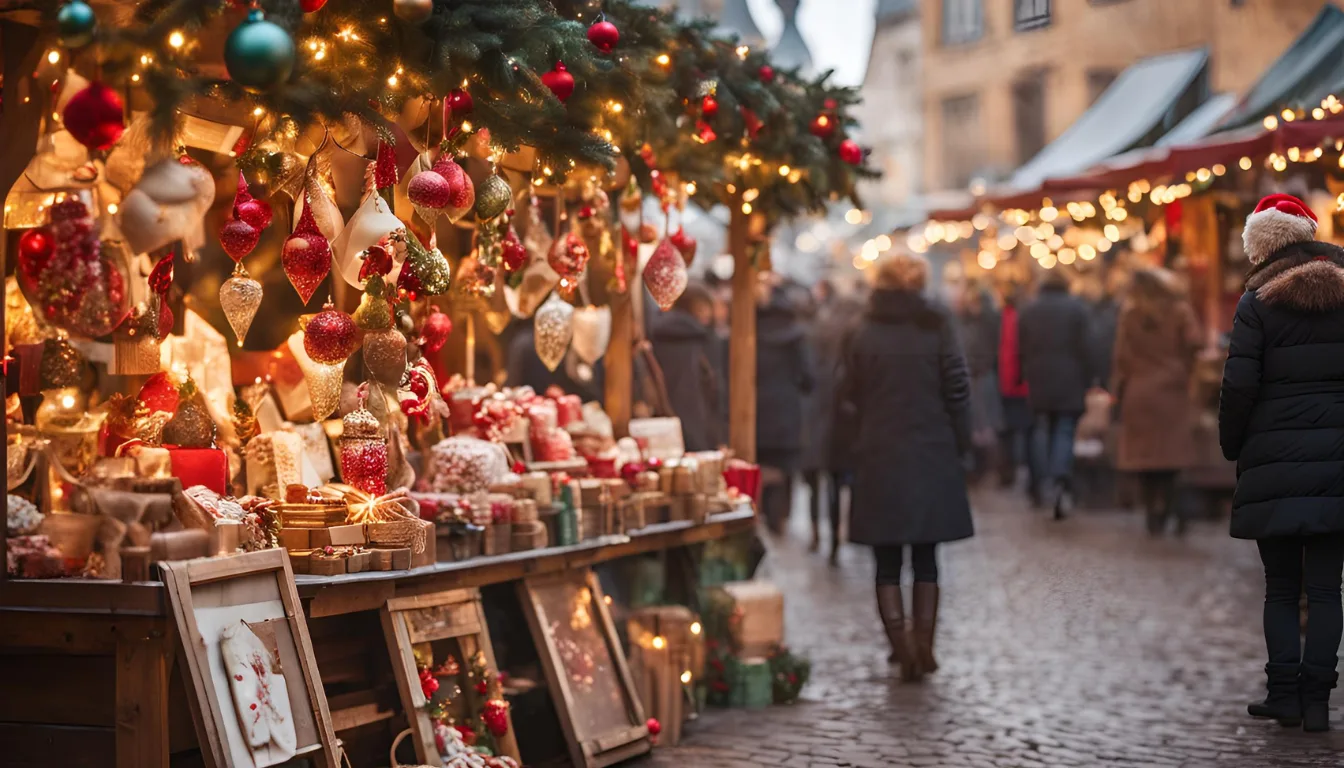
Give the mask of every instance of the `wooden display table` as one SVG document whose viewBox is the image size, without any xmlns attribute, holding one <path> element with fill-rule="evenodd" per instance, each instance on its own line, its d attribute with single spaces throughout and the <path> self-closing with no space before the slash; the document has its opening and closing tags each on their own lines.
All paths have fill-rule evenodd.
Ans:
<svg viewBox="0 0 1344 768">
<path fill-rule="evenodd" d="M 158 582 L 125 583 L 67 579 L 0 582 L 0 750 L 6 766 L 107 766 L 112 755 L 118 768 L 155 768 L 201 763 L 180 673 L 173 664 L 180 650 L 163 585 Z M 357 738 L 360 730 L 394 719 L 405 720 L 392 676 L 379 612 L 389 600 L 462 587 L 479 587 L 590 566 L 627 557 L 698 544 L 754 529 L 754 512 L 746 509 L 714 515 L 703 525 L 682 521 L 652 525 L 627 536 L 605 536 L 574 545 L 431 565 L 407 571 L 373 572 L 327 577 L 302 575 L 295 576 L 336 731 L 341 738 Z"/>
</svg>

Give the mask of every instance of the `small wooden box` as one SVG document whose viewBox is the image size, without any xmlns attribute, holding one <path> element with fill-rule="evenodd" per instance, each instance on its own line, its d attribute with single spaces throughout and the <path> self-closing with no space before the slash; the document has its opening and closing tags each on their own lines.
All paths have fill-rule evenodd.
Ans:
<svg viewBox="0 0 1344 768">
<path fill-rule="evenodd" d="M 290 560 L 291 570 L 296 574 L 307 574 L 311 573 L 310 565 L 312 552 L 309 550 L 288 550 L 287 554 Z"/>
<path fill-rule="evenodd" d="M 327 557 L 315 552 L 309 559 L 309 573 L 313 575 L 330 576 L 345 574 L 347 570 L 347 558 L 341 557 Z"/>
<path fill-rule="evenodd" d="M 371 560 L 371 554 L 368 552 L 359 552 L 351 555 L 347 558 L 346 568 L 348 573 L 358 573 L 370 570 Z"/>
<path fill-rule="evenodd" d="M 348 508 L 346 504 L 338 502 L 328 504 L 282 503 L 277 505 L 282 528 L 323 528 L 344 525 L 347 519 Z"/>
<path fill-rule="evenodd" d="M 636 493 L 629 496 L 619 504 L 622 532 L 628 533 L 645 527 L 645 495 Z"/>
<path fill-rule="evenodd" d="M 411 566 L 411 550 L 407 548 L 375 548 L 369 551 L 371 570 L 380 571 L 409 570 Z"/>
<path fill-rule="evenodd" d="M 326 546 L 354 546 L 367 544 L 367 535 L 364 524 L 352 524 L 322 528 L 310 529 L 308 533 L 310 548 L 319 549 Z"/>
<path fill-rule="evenodd" d="M 310 536 L 312 529 L 302 528 L 281 528 L 279 532 L 279 542 L 281 546 L 290 551 L 311 549 L 312 547 Z"/>
</svg>

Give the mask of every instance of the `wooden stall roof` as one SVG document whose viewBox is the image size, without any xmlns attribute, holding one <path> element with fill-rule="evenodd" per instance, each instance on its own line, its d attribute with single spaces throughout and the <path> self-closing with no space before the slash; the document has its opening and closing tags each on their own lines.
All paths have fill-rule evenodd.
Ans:
<svg viewBox="0 0 1344 768">
<path fill-rule="evenodd" d="M 327 577 L 306 575 L 295 576 L 300 597 L 310 601 L 307 614 L 312 618 L 380 608 L 388 599 L 457 587 L 476 587 L 583 567 L 625 557 L 704 542 L 751 530 L 754 525 L 754 512 L 748 508 L 715 515 L 704 525 L 680 521 L 652 525 L 626 536 L 604 536 L 573 545 L 430 565 L 406 571 L 372 572 Z M 69 579 L 10 580 L 0 583 L 0 610 L 136 616 L 168 616 L 164 586 L 158 582 L 127 583 Z"/>
</svg>

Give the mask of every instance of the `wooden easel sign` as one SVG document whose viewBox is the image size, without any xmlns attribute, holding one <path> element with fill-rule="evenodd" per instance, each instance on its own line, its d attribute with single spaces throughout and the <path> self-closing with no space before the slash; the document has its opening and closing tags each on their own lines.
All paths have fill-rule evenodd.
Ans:
<svg viewBox="0 0 1344 768">
<path fill-rule="evenodd" d="M 450 590 L 389 600 L 381 614 L 392 665 L 419 762 L 436 767 L 443 764 L 435 739 L 433 714 L 441 713 L 459 723 L 488 728 L 483 711 L 492 698 L 500 698 L 497 666 L 477 588 Z M 488 732 L 496 754 L 521 760 L 510 716 L 504 709 L 505 733 Z M 426 669 L 436 682 L 433 697 L 426 697 L 420 670 Z"/>
<path fill-rule="evenodd" d="M 651 747 L 644 711 L 595 573 L 587 568 L 532 578 L 519 583 L 520 599 L 543 666 L 551 695 L 567 739 L 572 763 L 580 768 L 602 768 L 648 752 Z"/>
<path fill-rule="evenodd" d="M 285 551 L 273 549 L 226 557 L 161 563 L 163 578 L 184 654 L 188 699 L 204 761 L 209 768 L 266 768 L 301 756 L 320 768 L 337 768 L 340 755 L 305 620 Z"/>
</svg>

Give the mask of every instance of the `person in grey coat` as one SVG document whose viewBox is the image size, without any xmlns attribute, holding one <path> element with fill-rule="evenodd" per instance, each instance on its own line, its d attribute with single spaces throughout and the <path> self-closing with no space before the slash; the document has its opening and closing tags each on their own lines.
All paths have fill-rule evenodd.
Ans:
<svg viewBox="0 0 1344 768">
<path fill-rule="evenodd" d="M 913 681 L 938 668 L 933 652 L 939 596 L 936 545 L 974 535 L 963 458 L 971 448 L 970 382 L 965 358 L 949 311 L 922 296 L 930 267 L 921 256 L 902 254 L 880 264 L 868 310 L 845 347 L 841 396 L 855 408 L 857 462 L 850 530 L 850 541 L 873 547 L 877 566 L 876 589 L 878 609 L 892 649 L 891 661 L 900 664 L 903 680 Z M 905 549 L 909 547 L 913 573 L 912 610 L 907 621 L 900 584 Z"/>
</svg>

